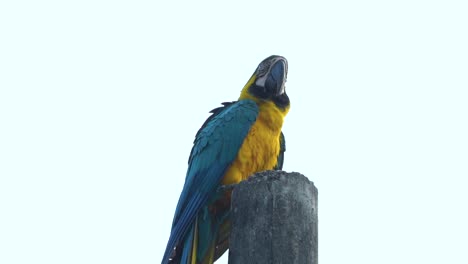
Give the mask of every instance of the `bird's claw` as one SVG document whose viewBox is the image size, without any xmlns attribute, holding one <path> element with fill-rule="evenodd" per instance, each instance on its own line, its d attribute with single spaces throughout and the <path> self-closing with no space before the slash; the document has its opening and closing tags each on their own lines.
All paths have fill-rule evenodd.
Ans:
<svg viewBox="0 0 468 264">
<path fill-rule="evenodd" d="M 232 191 L 232 189 L 236 186 L 238 185 L 236 184 L 230 184 L 226 185 L 221 185 L 218 189 L 218 191 L 223 191 L 221 192 L 228 191 Z"/>
</svg>

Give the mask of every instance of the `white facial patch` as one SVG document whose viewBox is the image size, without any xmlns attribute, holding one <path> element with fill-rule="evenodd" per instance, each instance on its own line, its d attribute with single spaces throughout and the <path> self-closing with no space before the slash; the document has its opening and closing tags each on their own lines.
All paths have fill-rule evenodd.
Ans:
<svg viewBox="0 0 468 264">
<path fill-rule="evenodd" d="M 257 79 L 255 83 L 257 86 L 264 87 L 265 85 L 266 80 L 267 78 L 267 74 Z"/>
</svg>

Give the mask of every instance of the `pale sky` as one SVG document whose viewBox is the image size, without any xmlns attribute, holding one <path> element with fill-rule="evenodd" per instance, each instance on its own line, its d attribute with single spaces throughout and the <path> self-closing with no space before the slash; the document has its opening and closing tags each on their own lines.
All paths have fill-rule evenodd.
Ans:
<svg viewBox="0 0 468 264">
<path fill-rule="evenodd" d="M 240 91 L 260 61 L 272 54 L 285 56 L 290 63 L 286 90 L 291 100 L 291 109 L 284 123 L 287 146 L 284 170 L 301 172 L 314 182 L 319 191 L 319 263 L 324 264 L 351 263 L 368 264 L 467 263 L 468 227 L 468 121 L 468 3 L 464 1 L 238 1 L 228 4 L 217 1 L 1 1 L 0 6 L 0 263 L 123 263 L 160 263 L 168 239 L 174 210 L 184 181 L 188 157 L 195 134 L 211 110 L 222 102 L 236 100 Z M 227 263 L 227 255 L 217 263 Z"/>
</svg>

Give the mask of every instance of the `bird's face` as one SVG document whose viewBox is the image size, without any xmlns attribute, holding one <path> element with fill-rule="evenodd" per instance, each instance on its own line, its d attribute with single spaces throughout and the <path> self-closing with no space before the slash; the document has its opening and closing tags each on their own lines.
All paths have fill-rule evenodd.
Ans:
<svg viewBox="0 0 468 264">
<path fill-rule="evenodd" d="M 288 110 L 290 102 L 285 90 L 285 85 L 287 78 L 288 65 L 287 60 L 283 57 L 274 55 L 267 58 L 261 62 L 248 82 L 242 91 L 241 98 L 247 98 L 255 100 L 258 103 L 269 101 L 273 102 L 279 109 Z"/>
</svg>

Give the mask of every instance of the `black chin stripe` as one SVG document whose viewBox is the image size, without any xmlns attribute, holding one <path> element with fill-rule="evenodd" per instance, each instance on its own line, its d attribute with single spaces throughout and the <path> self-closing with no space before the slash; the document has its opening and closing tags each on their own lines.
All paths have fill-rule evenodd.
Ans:
<svg viewBox="0 0 468 264">
<path fill-rule="evenodd" d="M 265 88 L 258 86 L 254 84 L 255 85 L 253 85 L 249 87 L 249 91 L 252 95 L 261 99 L 268 99 L 270 96 L 267 92 Z"/>
<path fill-rule="evenodd" d="M 286 93 L 284 93 L 280 95 L 273 98 L 273 101 L 278 108 L 283 109 L 285 109 L 288 105 L 289 107 L 290 102 L 289 98 Z"/>
<path fill-rule="evenodd" d="M 290 102 L 289 98 L 286 93 L 284 93 L 278 96 L 271 96 L 271 94 L 267 92 L 264 88 L 254 85 L 253 85 L 248 89 L 249 93 L 256 97 L 260 99 L 273 101 L 277 107 L 281 109 L 285 109 L 288 105 L 289 106 Z"/>
</svg>

